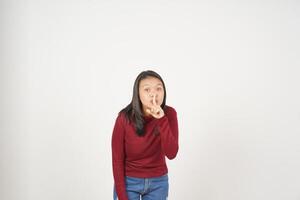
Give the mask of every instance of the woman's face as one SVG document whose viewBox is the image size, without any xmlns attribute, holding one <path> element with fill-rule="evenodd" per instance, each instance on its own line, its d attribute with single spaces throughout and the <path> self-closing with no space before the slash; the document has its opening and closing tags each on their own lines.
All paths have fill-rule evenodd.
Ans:
<svg viewBox="0 0 300 200">
<path fill-rule="evenodd" d="M 164 98 L 164 90 L 162 82 L 158 79 L 154 77 L 148 77 L 140 81 L 139 88 L 139 94 L 141 102 L 142 102 L 144 113 L 147 113 L 144 111 L 148 108 L 152 108 L 150 107 L 153 106 L 153 98 L 155 97 L 156 104 L 160 106 L 161 106 L 162 103 Z"/>
</svg>

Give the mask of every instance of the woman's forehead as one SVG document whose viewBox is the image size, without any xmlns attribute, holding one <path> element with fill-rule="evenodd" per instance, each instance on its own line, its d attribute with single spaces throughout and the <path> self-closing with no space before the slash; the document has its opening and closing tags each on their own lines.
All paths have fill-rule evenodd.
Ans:
<svg viewBox="0 0 300 200">
<path fill-rule="evenodd" d="M 140 86 L 147 86 L 145 85 L 153 86 L 162 85 L 162 83 L 158 78 L 152 77 L 148 77 L 140 81 Z"/>
</svg>

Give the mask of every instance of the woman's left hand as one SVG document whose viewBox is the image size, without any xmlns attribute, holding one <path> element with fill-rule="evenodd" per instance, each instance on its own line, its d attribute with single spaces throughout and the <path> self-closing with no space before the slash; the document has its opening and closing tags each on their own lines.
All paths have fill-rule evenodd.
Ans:
<svg viewBox="0 0 300 200">
<path fill-rule="evenodd" d="M 156 102 L 155 95 L 152 100 L 152 104 L 153 104 L 151 107 L 146 109 L 146 112 L 153 116 L 153 117 L 158 119 L 163 117 L 164 116 L 164 112 L 163 110 Z"/>
</svg>

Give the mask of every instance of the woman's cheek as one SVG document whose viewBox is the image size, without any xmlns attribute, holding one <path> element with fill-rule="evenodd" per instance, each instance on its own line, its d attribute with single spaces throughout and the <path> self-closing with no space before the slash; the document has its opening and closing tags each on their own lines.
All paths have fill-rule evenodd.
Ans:
<svg viewBox="0 0 300 200">
<path fill-rule="evenodd" d="M 161 107 L 162 103 L 162 100 L 160 100 L 159 104 Z"/>
<path fill-rule="evenodd" d="M 148 97 L 145 95 L 144 97 L 143 95 L 142 103 L 143 105 L 148 107 L 152 104 L 151 103 Z"/>
</svg>

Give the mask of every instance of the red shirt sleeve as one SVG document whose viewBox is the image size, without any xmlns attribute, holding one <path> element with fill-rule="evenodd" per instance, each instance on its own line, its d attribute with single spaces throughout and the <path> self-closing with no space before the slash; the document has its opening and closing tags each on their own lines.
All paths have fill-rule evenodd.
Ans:
<svg viewBox="0 0 300 200">
<path fill-rule="evenodd" d="M 125 132 L 124 125 L 124 116 L 121 115 L 123 114 L 119 114 L 115 122 L 115 123 L 112 135 L 112 143 L 111 141 L 112 149 L 112 161 L 113 171 L 114 181 L 118 198 L 120 200 L 128 200 L 127 193 L 126 194 L 125 175 L 125 159 L 124 136 Z"/>
<path fill-rule="evenodd" d="M 174 108 L 169 107 L 165 114 L 162 118 L 158 119 L 158 124 L 160 132 L 161 138 L 161 143 L 162 149 L 164 153 L 167 157 L 169 159 L 174 159 L 176 156 L 179 148 L 178 141 L 178 127 L 177 114 Z"/>
</svg>

